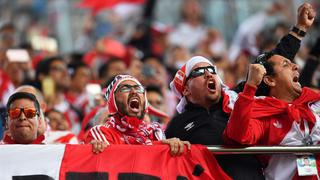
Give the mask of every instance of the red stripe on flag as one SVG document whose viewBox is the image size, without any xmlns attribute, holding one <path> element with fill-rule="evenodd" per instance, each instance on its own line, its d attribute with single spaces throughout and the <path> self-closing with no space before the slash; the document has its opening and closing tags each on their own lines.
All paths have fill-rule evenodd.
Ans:
<svg viewBox="0 0 320 180">
<path fill-rule="evenodd" d="M 83 8 L 87 8 L 92 9 L 93 12 L 96 13 L 101 10 L 107 8 L 111 8 L 118 4 L 123 3 L 140 4 L 144 4 L 145 2 L 145 0 L 83 0 L 79 3 L 75 5 L 78 7 Z"/>
<path fill-rule="evenodd" d="M 116 180 L 120 174 L 127 173 L 137 173 L 141 175 L 152 176 L 162 179 L 175 179 L 179 176 L 183 176 L 189 179 L 200 180 L 219 179 L 230 179 L 220 168 L 212 154 L 208 151 L 206 147 L 199 145 L 193 145 L 191 151 L 185 152 L 180 156 L 172 157 L 169 152 L 169 147 L 166 145 L 161 145 L 145 146 L 141 145 L 137 146 L 133 145 L 112 145 L 106 148 L 103 153 L 93 155 L 91 145 L 67 145 L 60 170 L 60 179 L 65 180 L 68 174 L 75 174 L 80 176 L 91 177 L 84 173 L 108 173 L 109 179 L 112 180 Z M 194 171 L 198 171 L 199 176 L 192 175 Z"/>
</svg>

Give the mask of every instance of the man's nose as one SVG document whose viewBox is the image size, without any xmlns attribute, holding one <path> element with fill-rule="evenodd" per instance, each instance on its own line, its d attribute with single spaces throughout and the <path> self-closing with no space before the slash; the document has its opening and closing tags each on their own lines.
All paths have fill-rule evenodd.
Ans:
<svg viewBox="0 0 320 180">
<path fill-rule="evenodd" d="M 21 111 L 20 116 L 18 118 L 19 120 L 23 120 L 27 119 L 27 118 L 24 113 L 25 112 Z"/>
<path fill-rule="evenodd" d="M 205 68 L 204 75 L 207 79 L 208 78 L 212 76 L 212 74 L 206 69 Z"/>
<path fill-rule="evenodd" d="M 137 91 L 134 87 L 130 87 L 130 92 L 132 93 L 136 93 Z"/>
<path fill-rule="evenodd" d="M 291 63 L 293 70 L 298 71 L 299 70 L 299 66 L 297 64 L 293 63 Z"/>
</svg>

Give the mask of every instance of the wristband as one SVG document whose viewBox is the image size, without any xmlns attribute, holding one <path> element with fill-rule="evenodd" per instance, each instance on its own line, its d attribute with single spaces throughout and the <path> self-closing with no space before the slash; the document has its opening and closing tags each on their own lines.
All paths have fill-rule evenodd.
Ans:
<svg viewBox="0 0 320 180">
<path fill-rule="evenodd" d="M 299 35 L 299 36 L 304 37 L 306 34 L 306 32 L 294 26 L 291 30 L 292 31 Z"/>
</svg>

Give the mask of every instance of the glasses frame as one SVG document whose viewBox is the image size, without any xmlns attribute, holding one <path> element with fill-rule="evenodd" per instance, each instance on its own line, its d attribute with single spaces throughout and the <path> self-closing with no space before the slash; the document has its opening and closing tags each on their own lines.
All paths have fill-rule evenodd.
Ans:
<svg viewBox="0 0 320 180">
<path fill-rule="evenodd" d="M 134 89 L 137 93 L 144 94 L 146 92 L 145 88 L 141 85 L 136 84 L 138 85 L 121 84 L 123 85 L 119 85 L 116 90 L 116 92 L 128 93 L 129 92 L 132 90 L 133 87 Z M 123 88 L 125 87 L 129 88 L 125 90 L 120 89 Z M 140 90 L 136 88 L 139 88 L 137 87 L 141 88 Z"/>
<path fill-rule="evenodd" d="M 9 119 L 16 119 L 20 117 L 22 112 L 24 113 L 25 117 L 30 119 L 36 117 L 37 115 L 39 116 L 38 110 L 35 108 L 11 108 L 13 109 L 9 109 L 7 113 L 9 114 L 7 115 L 11 118 Z M 28 110 L 31 109 L 35 111 L 35 115 L 31 117 L 27 117 L 29 116 L 28 113 L 25 112 L 25 110 Z M 9 113 L 13 110 L 15 110 L 18 109 L 20 110 L 18 115 L 16 116 L 11 116 L 12 113 Z"/>
<path fill-rule="evenodd" d="M 186 79 L 186 83 L 189 79 L 201 76 L 205 74 L 205 71 L 207 71 L 211 74 L 217 74 L 216 69 L 214 66 L 206 66 L 204 67 L 200 67 L 196 68 L 190 72 L 189 76 Z M 211 69 L 214 71 L 212 72 L 211 72 L 207 69 Z M 200 70 L 204 70 L 203 72 L 199 72 Z"/>
</svg>

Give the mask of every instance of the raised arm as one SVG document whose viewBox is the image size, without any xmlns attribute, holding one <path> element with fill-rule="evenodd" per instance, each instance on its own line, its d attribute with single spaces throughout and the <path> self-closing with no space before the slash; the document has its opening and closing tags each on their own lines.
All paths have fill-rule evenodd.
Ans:
<svg viewBox="0 0 320 180">
<path fill-rule="evenodd" d="M 290 30 L 289 34 L 283 37 L 277 45 L 274 51 L 277 54 L 283 56 L 292 61 L 294 58 L 300 47 L 300 43 L 306 33 L 310 28 L 313 23 L 316 14 L 314 10 L 310 4 L 308 3 L 304 3 L 299 7 L 298 12 L 296 25 Z"/>
<path fill-rule="evenodd" d="M 243 92 L 239 93 L 238 99 L 236 102 L 228 123 L 226 128 L 223 134 L 228 138 L 241 144 L 249 145 L 256 144 L 261 137 L 264 133 L 264 130 L 262 122 L 252 117 L 252 108 L 254 105 L 254 97 L 257 87 L 261 82 L 263 77 L 266 73 L 265 69 L 262 65 L 258 64 L 251 64 L 249 70 L 248 80 L 245 85 Z"/>
</svg>

